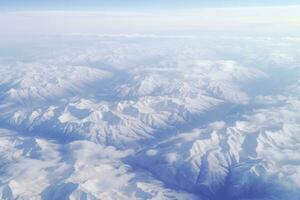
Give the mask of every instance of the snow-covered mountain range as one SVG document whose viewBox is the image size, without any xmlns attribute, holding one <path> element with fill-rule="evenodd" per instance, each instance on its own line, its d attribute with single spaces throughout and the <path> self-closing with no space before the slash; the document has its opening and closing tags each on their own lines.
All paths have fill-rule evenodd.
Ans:
<svg viewBox="0 0 300 200">
<path fill-rule="evenodd" d="M 188 38 L 160 37 L 117 37 L 71 35 L 60 38 L 51 38 L 51 45 L 39 46 L 40 53 L 29 51 L 21 56 L 1 56 L 0 62 L 0 199 L 58 199 L 160 199 L 244 200 L 251 199 L 298 200 L 300 195 L 300 62 L 299 39 L 283 37 L 194 37 Z"/>
</svg>

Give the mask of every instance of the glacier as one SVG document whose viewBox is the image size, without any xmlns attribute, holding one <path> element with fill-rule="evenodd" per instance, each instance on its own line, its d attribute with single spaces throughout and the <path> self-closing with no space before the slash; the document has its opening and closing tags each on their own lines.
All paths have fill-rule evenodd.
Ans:
<svg viewBox="0 0 300 200">
<path fill-rule="evenodd" d="M 80 35 L 73 34 L 39 39 L 45 41 L 34 50 L 22 54 L 0 55 L 0 198 L 5 200 L 22 199 L 71 199 L 151 199 L 256 200 L 298 200 L 300 196 L 300 113 L 300 62 L 299 39 L 291 37 L 208 37 L 155 37 L 134 35 L 130 36 Z"/>
</svg>

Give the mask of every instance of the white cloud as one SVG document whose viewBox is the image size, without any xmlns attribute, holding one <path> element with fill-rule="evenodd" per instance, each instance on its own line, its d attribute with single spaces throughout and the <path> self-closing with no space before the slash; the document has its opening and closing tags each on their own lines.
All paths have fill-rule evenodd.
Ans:
<svg viewBox="0 0 300 200">
<path fill-rule="evenodd" d="M 263 7 L 241 8 L 206 8 L 199 9 L 183 10 L 175 12 L 144 12 L 105 12 L 101 11 L 97 12 L 75 11 L 36 11 L 2 12 L 0 16 L 1 37 L 12 35 L 16 36 L 20 34 L 29 36 L 34 35 L 80 33 L 85 34 L 89 33 L 98 34 L 161 34 L 199 34 L 224 31 L 230 34 L 238 33 L 253 34 L 257 33 L 270 35 L 270 31 L 278 33 L 293 34 L 293 32 L 299 33 L 300 20 L 299 7 L 295 6 L 288 6 L 286 7 Z"/>
</svg>

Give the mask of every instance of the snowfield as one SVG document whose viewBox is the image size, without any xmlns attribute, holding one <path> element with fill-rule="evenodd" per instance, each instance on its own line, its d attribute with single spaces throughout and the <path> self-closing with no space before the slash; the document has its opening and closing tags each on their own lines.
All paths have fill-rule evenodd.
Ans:
<svg viewBox="0 0 300 200">
<path fill-rule="evenodd" d="M 41 51 L 29 51 L 21 55 L 0 56 L 0 199 L 10 200 L 17 199 L 73 200 L 116 199 L 146 199 L 255 200 L 298 200 L 300 195 L 300 64 L 299 39 L 288 37 L 193 37 L 189 38 L 121 36 L 114 37 L 72 35 L 49 39 L 52 45 L 33 47 Z"/>
</svg>

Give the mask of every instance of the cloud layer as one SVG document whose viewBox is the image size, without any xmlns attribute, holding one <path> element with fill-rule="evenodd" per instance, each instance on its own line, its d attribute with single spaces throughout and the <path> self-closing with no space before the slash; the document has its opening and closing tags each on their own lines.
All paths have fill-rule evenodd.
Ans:
<svg viewBox="0 0 300 200">
<path fill-rule="evenodd" d="M 300 19 L 299 10 L 299 6 L 282 6 L 280 7 L 264 7 L 218 8 L 198 8 L 185 10 L 164 12 L 139 12 L 97 11 L 5 11 L 0 14 L 1 37 L 17 36 L 30 37 L 33 35 L 45 35 L 78 33 L 119 34 L 163 34 L 174 33 L 178 35 L 183 34 L 224 33 L 224 31 L 231 35 L 237 35 L 241 34 L 254 35 L 258 34 L 269 35 L 271 30 L 272 35 L 299 34 Z"/>
</svg>

